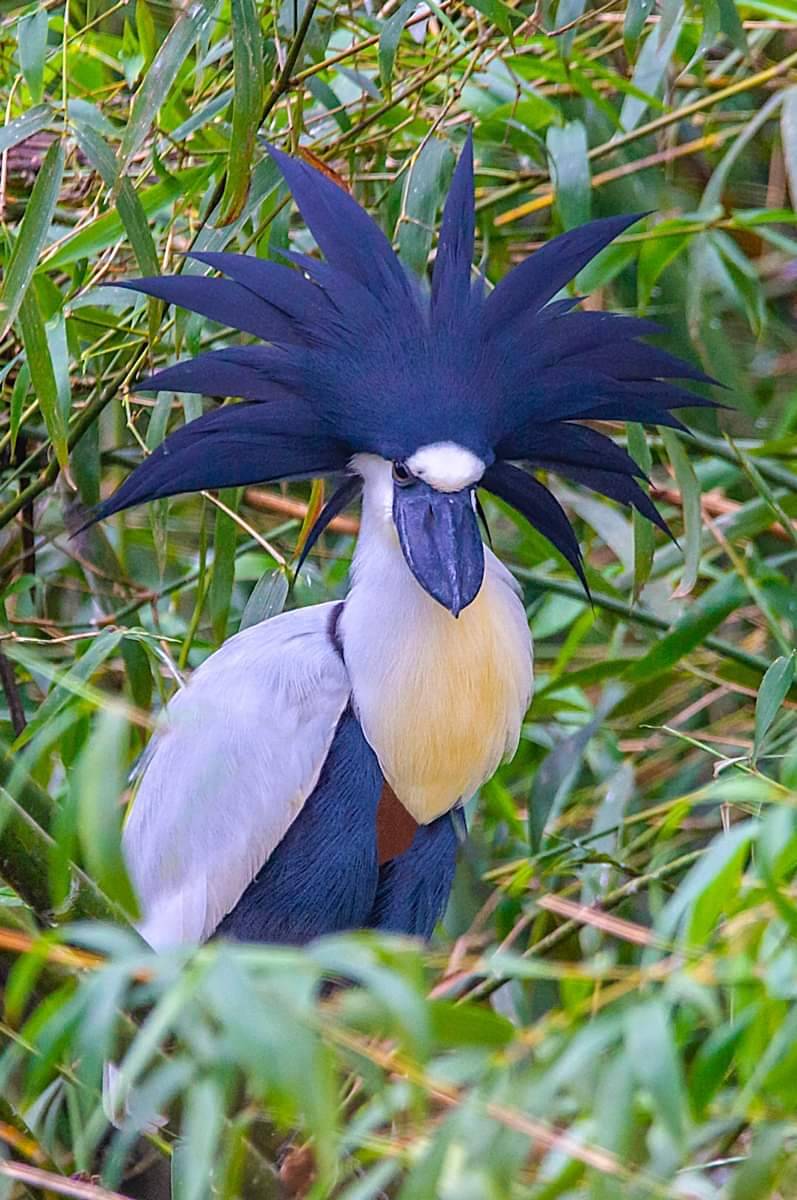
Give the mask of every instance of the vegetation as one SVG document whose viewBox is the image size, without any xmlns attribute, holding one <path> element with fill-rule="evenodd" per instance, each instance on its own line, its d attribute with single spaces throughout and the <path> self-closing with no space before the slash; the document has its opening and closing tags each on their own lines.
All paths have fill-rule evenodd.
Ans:
<svg viewBox="0 0 797 1200">
<path fill-rule="evenodd" d="M 379 12 L 316 0 L 197 0 L 188 7 L 157 0 L 2 0 L 0 23 L 1 130 L 0 483 L 1 636 L 0 949 L 4 979 L 0 1076 L 1 1195 L 146 1195 L 129 1164 L 144 1157 L 171 1173 L 175 1200 L 302 1195 L 346 1197 L 746 1200 L 797 1195 L 797 687 L 793 687 L 797 599 L 797 350 L 797 5 L 794 0 L 635 0 L 590 7 L 582 0 L 389 3 Z M 393 236 L 407 264 L 424 271 L 456 152 L 470 124 L 476 143 L 480 252 L 490 281 L 561 228 L 623 210 L 651 213 L 577 281 L 589 305 L 649 314 L 667 325 L 666 344 L 723 380 L 728 412 L 695 414 L 696 437 L 633 429 L 628 438 L 679 544 L 609 502 L 555 484 L 579 528 L 594 604 L 546 542 L 495 503 L 487 506 L 494 542 L 523 585 L 536 646 L 537 693 L 518 753 L 473 803 L 453 901 L 431 948 L 359 934 L 297 950 L 221 945 L 155 958 L 128 927 L 134 904 L 120 861 L 119 834 L 129 770 L 178 679 L 239 628 L 279 610 L 344 594 L 357 514 L 340 517 L 289 593 L 290 569 L 321 488 L 255 489 L 158 503 L 71 538 L 80 514 L 172 429 L 202 411 L 201 397 L 132 396 L 128 386 L 146 370 L 225 339 L 219 327 L 113 287 L 133 274 L 189 269 L 185 250 L 229 248 L 269 257 L 310 242 L 263 148 L 267 138 L 333 170 Z M 102 1061 L 111 1056 L 137 1088 L 126 1121 L 110 1136 L 101 1101 Z"/>
</svg>

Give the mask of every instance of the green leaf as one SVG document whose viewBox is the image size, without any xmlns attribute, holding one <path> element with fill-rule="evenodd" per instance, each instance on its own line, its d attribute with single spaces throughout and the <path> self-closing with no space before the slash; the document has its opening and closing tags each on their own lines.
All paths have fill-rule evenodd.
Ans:
<svg viewBox="0 0 797 1200">
<path fill-rule="evenodd" d="M 676 232 L 679 226 L 687 224 L 687 221 L 671 220 L 658 223 L 642 244 L 639 256 L 637 283 L 640 309 L 644 312 L 649 305 L 659 278 L 667 268 L 689 245 L 690 235 L 686 233 L 680 235 Z"/>
<path fill-rule="evenodd" d="M 528 830 L 530 843 L 533 853 L 539 851 L 546 825 L 552 814 L 560 810 L 574 784 L 581 767 L 583 756 L 589 741 L 596 731 L 602 718 L 596 717 L 582 728 L 560 741 L 546 757 L 535 775 L 528 805 Z"/>
<path fill-rule="evenodd" d="M 143 275 L 156 275 L 160 273 L 160 266 L 154 240 L 139 196 L 129 179 L 124 178 L 119 185 L 115 201 L 117 210 L 134 252 L 139 267 Z M 79 147 L 94 168 L 100 175 L 106 187 L 112 190 L 116 181 L 117 167 L 115 155 L 99 133 L 83 119 L 75 120 L 73 115 L 73 123 Z"/>
<path fill-rule="evenodd" d="M 400 1167 L 398 1163 L 389 1159 L 385 1159 L 361 1173 L 355 1181 L 339 1193 L 339 1200 L 380 1200 L 391 1192 L 387 1190 L 393 1180 L 399 1175 Z"/>
<path fill-rule="evenodd" d="M 26 360 L 21 365 L 11 393 L 9 423 L 10 449 L 13 456 L 15 450 L 25 404 L 31 384 L 30 368 Z"/>
<path fill-rule="evenodd" d="M 152 701 L 153 682 L 149 656 L 144 646 L 140 641 L 129 638 L 125 638 L 120 646 L 125 665 L 125 671 L 134 703 L 143 711 L 148 711 Z"/>
<path fill-rule="evenodd" d="M 553 124 L 548 130 L 546 143 L 551 165 L 551 170 L 556 196 L 557 207 L 561 222 L 565 229 L 571 229 L 587 222 L 590 216 L 591 194 L 591 179 L 586 128 L 581 121 L 577 120 L 560 127 Z"/>
<path fill-rule="evenodd" d="M 410 170 L 405 188 L 403 209 L 398 230 L 399 256 L 409 269 L 420 275 L 425 275 L 432 239 L 432 231 L 437 212 L 445 194 L 453 158 L 450 145 L 432 137 L 423 148 Z"/>
<path fill-rule="evenodd" d="M 508 1045 L 513 1039 L 513 1028 L 507 1018 L 489 1009 L 476 1006 L 464 1006 L 452 1001 L 435 1000 L 430 1002 L 430 1013 L 435 1034 L 442 1044 L 453 1047 L 470 1045 L 497 1048 Z"/>
<path fill-rule="evenodd" d="M 511 35 L 513 26 L 513 11 L 501 0 L 471 0 L 472 7 L 487 17 L 490 22 L 506 36 Z"/>
<path fill-rule="evenodd" d="M 710 876 L 706 866 L 707 884 L 694 899 L 685 929 L 685 940 L 689 946 L 702 950 L 706 948 L 715 934 L 719 921 L 730 916 L 737 901 L 744 865 L 748 852 L 748 841 L 742 838 L 735 849 L 720 840 L 716 856 L 707 857 L 706 862 L 711 861 L 715 868 Z"/>
<path fill-rule="evenodd" d="M 755 337 L 761 336 L 767 320 L 767 309 L 763 290 L 758 271 L 733 239 L 720 231 L 712 231 L 711 238 L 713 245 L 727 274 L 728 290 L 742 311 L 746 314 Z"/>
<path fill-rule="evenodd" d="M 751 1005 L 730 1023 L 713 1030 L 699 1048 L 690 1067 L 688 1084 L 692 1106 L 699 1115 L 703 1113 L 715 1095 L 732 1064 L 739 1043 L 753 1021 L 758 1015 L 755 1007 Z"/>
<path fill-rule="evenodd" d="M 317 75 L 308 78 L 306 82 L 307 89 L 314 98 L 327 109 L 340 129 L 345 133 L 351 129 L 352 123 L 348 114 L 341 105 L 341 100 L 335 91 Z"/>
<path fill-rule="evenodd" d="M 697 600 L 693 601 L 669 633 L 660 638 L 646 654 L 625 672 L 624 678 L 636 682 L 664 673 L 679 662 L 683 657 L 702 643 L 706 636 L 710 633 L 744 602 L 748 594 L 744 582 L 735 575 L 729 574 L 708 588 Z"/>
<path fill-rule="evenodd" d="M 134 35 L 129 21 L 125 19 L 122 43 L 119 53 L 119 59 L 122 64 L 127 85 L 129 89 L 133 88 L 140 75 L 145 63 L 145 57 L 140 48 L 137 39 Z"/>
<path fill-rule="evenodd" d="M 775 909 L 786 924 L 793 939 L 797 934 L 797 906 L 791 901 L 788 882 L 794 875 L 797 856 L 797 839 L 795 833 L 793 812 L 787 809 L 772 807 L 762 822 L 756 848 L 756 865 Z"/>
<path fill-rule="evenodd" d="M 625 1019 L 625 1037 L 629 1063 L 639 1083 L 649 1091 L 653 1099 L 656 1119 L 660 1119 L 676 1143 L 680 1143 L 684 1133 L 685 1121 L 685 1092 L 679 1059 L 668 1014 L 664 1004 L 656 999 L 631 1007 Z"/>
<path fill-rule="evenodd" d="M 239 627 L 240 631 L 270 618 L 282 612 L 288 595 L 289 585 L 285 570 L 278 568 L 262 576 L 255 585 L 244 608 Z"/>
<path fill-rule="evenodd" d="M 797 531 L 792 520 L 773 489 L 762 475 L 755 463 L 754 459 L 729 437 L 728 439 L 734 450 L 745 473 L 756 491 L 769 508 L 776 522 L 780 523 L 783 529 L 793 542 L 797 545 Z"/>
<path fill-rule="evenodd" d="M 683 19 L 683 8 L 679 6 L 677 14 L 670 28 L 664 32 L 664 20 L 661 27 L 653 27 L 649 33 L 638 56 L 633 75 L 632 81 L 635 88 L 650 97 L 655 97 L 661 86 L 677 44 Z M 649 102 L 632 95 L 625 95 L 620 112 L 620 126 L 627 132 L 635 129 L 649 106 Z"/>
<path fill-rule="evenodd" d="M 122 809 L 121 802 L 127 774 L 128 727 L 126 718 L 111 708 L 101 713 L 90 738 L 80 756 L 69 785 L 76 798 L 78 831 L 83 858 L 89 873 L 109 898 L 117 902 L 133 917 L 138 911 L 136 897 L 128 877 L 121 849 Z"/>
<path fill-rule="evenodd" d="M 114 651 L 118 645 L 123 635 L 121 631 L 107 631 L 91 641 L 88 648 L 66 673 L 60 676 L 33 718 L 14 744 L 15 751 L 28 744 L 36 733 L 54 719 L 76 694 L 81 695 L 83 690 L 82 686 L 89 680 L 91 676 Z"/>
<path fill-rule="evenodd" d="M 0 293 L 0 338 L 6 336 L 17 315 L 31 280 L 50 228 L 61 186 L 64 162 L 64 150 L 60 138 L 50 145 L 37 176 L 21 222 Z"/>
<path fill-rule="evenodd" d="M 65 470 L 68 460 L 67 429 L 62 415 L 57 382 L 46 331 L 35 289 L 30 287 L 22 300 L 18 316 L 18 323 L 30 375 L 47 431 L 60 467 Z"/>
<path fill-rule="evenodd" d="M 655 547 L 655 538 L 653 525 L 634 508 L 632 515 L 632 523 L 634 542 L 634 599 L 638 600 L 651 572 Z M 630 423 L 627 428 L 628 452 L 644 472 L 649 475 L 652 463 L 650 450 L 643 427 L 635 423 Z"/>
<path fill-rule="evenodd" d="M 209 605 L 214 634 L 218 643 L 222 642 L 226 635 L 230 604 L 234 579 L 235 551 L 238 527 L 234 520 L 221 509 L 217 507 L 215 521 L 214 550 L 213 570 L 209 594 Z M 235 510 L 237 497 L 237 488 L 222 489 L 219 494 L 219 499 L 230 509 Z"/>
<path fill-rule="evenodd" d="M 754 762 L 760 753 L 766 736 L 791 687 L 794 678 L 795 664 L 795 651 L 789 655 L 777 658 L 770 666 L 764 676 L 757 695 L 755 711 L 755 729 L 753 755 Z"/>
<path fill-rule="evenodd" d="M 45 58 L 47 46 L 48 26 L 48 10 L 42 6 L 37 6 L 33 11 L 24 15 L 19 19 L 17 35 L 20 67 L 34 104 L 38 104 L 42 102 Z"/>
<path fill-rule="evenodd" d="M 255 0 L 231 0 L 233 41 L 234 84 L 232 131 L 224 192 L 222 198 L 220 224 L 228 224 L 239 216 L 246 200 L 251 176 L 252 159 L 264 106 L 263 39 L 259 21 L 259 11 Z"/>
<path fill-rule="evenodd" d="M 714 838 L 706 852 L 690 870 L 660 913 L 656 921 L 656 929 L 665 938 L 672 939 L 689 920 L 689 937 L 698 939 L 698 944 L 703 945 L 727 896 L 727 880 L 741 871 L 752 840 L 752 825 L 745 822 Z"/>
<path fill-rule="evenodd" d="M 52 113 L 48 105 L 38 105 L 17 118 L 0 127 L 0 153 L 18 144 L 46 128 L 52 117 Z"/>
<path fill-rule="evenodd" d="M 797 208 L 797 86 L 792 86 L 785 91 L 783 95 L 780 124 L 784 161 L 791 199 L 793 208 Z"/>
<path fill-rule="evenodd" d="M 556 9 L 556 23 L 558 27 L 567 26 L 578 20 L 584 13 L 586 6 L 586 0 L 559 0 Z M 557 39 L 557 47 L 562 57 L 569 62 L 572 56 L 573 43 L 578 32 L 578 26 L 565 31 Z"/>
<path fill-rule="evenodd" d="M 397 10 L 384 22 L 379 38 L 378 58 L 381 84 L 385 89 L 389 89 L 392 76 L 394 63 L 401 34 L 407 21 L 417 7 L 417 0 L 404 0 Z"/>
<path fill-rule="evenodd" d="M 118 210 L 105 213 L 89 223 L 62 242 L 46 263 L 48 270 L 61 268 L 84 258 L 93 258 L 112 245 L 126 232 Z M 198 194 L 205 185 L 211 172 L 211 168 L 205 166 L 176 172 L 172 178 L 158 183 L 137 193 L 146 217 L 153 217 L 178 199 L 187 201 Z M 120 183 L 118 190 L 121 196 L 122 187 Z"/>
<path fill-rule="evenodd" d="M 772 1188 L 775 1181 L 775 1172 L 778 1159 L 783 1152 L 785 1140 L 789 1132 L 787 1124 L 762 1122 L 756 1126 L 750 1151 L 743 1164 L 733 1177 L 728 1194 L 729 1200 L 765 1200 L 773 1195 Z"/>
<path fill-rule="evenodd" d="M 626 52 L 629 59 L 633 58 L 639 38 L 648 16 L 652 13 L 655 6 L 655 0 L 628 0 L 625 12 L 623 32 Z"/>
<path fill-rule="evenodd" d="M 675 598 L 683 598 L 691 593 L 697 581 L 700 562 L 703 529 L 700 486 L 694 470 L 679 437 L 673 430 L 661 428 L 661 436 L 675 473 L 677 483 L 681 494 L 684 525 L 684 567 L 680 583 L 674 594 Z"/>
<path fill-rule="evenodd" d="M 722 31 L 742 54 L 749 56 L 750 52 L 745 31 L 740 17 L 736 0 L 717 0 L 720 14 L 720 27 Z"/>
<path fill-rule="evenodd" d="M 151 63 L 157 50 L 157 31 L 150 7 L 146 0 L 136 0 L 135 9 L 135 21 L 138 40 L 147 66 Z"/>
<path fill-rule="evenodd" d="M 148 136 L 155 118 L 203 27 L 210 17 L 212 9 L 202 0 L 195 1 L 188 11 L 179 16 L 163 41 L 135 96 L 118 154 L 116 170 L 118 182 L 125 173 L 132 158 L 141 147 Z"/>
<path fill-rule="evenodd" d="M 196 1081 L 189 1091 L 181 1128 L 181 1142 L 173 1161 L 172 1194 L 175 1200 L 204 1200 L 209 1194 L 216 1152 L 225 1114 L 225 1093 L 215 1079 L 207 1078 Z"/>
</svg>

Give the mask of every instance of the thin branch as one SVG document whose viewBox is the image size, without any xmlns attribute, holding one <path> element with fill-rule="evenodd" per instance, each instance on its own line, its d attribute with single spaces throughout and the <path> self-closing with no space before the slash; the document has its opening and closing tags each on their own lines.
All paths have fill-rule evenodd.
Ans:
<svg viewBox="0 0 797 1200">
<path fill-rule="evenodd" d="M 39 1190 L 54 1192 L 60 1195 L 77 1198 L 77 1200 L 130 1200 L 130 1198 L 87 1181 L 83 1181 L 58 1175 L 40 1168 L 11 1160 L 0 1161 L 0 1175 Z"/>
<path fill-rule="evenodd" d="M 6 699 L 13 731 L 17 737 L 22 733 L 26 726 L 26 720 L 23 703 L 13 667 L 0 648 L 0 680 Z"/>
</svg>

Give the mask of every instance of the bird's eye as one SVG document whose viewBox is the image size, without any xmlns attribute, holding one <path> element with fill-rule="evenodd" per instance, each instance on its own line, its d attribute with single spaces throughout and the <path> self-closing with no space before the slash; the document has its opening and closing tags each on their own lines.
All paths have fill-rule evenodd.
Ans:
<svg viewBox="0 0 797 1200">
<path fill-rule="evenodd" d="M 394 481 L 400 486 L 404 487 L 414 482 L 415 477 L 403 461 L 394 461 L 392 465 L 392 473 Z"/>
</svg>

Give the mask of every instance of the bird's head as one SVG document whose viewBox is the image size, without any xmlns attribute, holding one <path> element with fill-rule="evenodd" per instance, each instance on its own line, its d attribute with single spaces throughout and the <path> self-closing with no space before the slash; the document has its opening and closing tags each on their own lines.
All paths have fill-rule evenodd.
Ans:
<svg viewBox="0 0 797 1200">
<path fill-rule="evenodd" d="M 484 461 L 468 449 L 450 441 L 423 445 L 410 455 L 389 460 L 373 454 L 356 454 L 350 466 L 362 480 L 365 490 L 364 502 L 372 508 L 373 520 L 397 540 L 410 571 L 422 588 L 456 617 L 477 596 L 484 574 L 484 551 L 477 520 L 478 503 L 477 489 L 485 469 Z"/>
<path fill-rule="evenodd" d="M 579 547 L 567 516 L 554 496 L 533 474 L 538 469 L 553 472 L 634 508 L 665 529 L 666 525 L 638 481 L 644 474 L 625 450 L 583 421 L 629 421 L 683 428 L 673 409 L 714 404 L 674 381 L 713 382 L 701 370 L 642 339 L 662 331 L 650 321 L 611 313 L 579 310 L 577 298 L 557 298 L 563 287 L 638 216 L 605 217 L 554 238 L 519 265 L 490 292 L 472 265 L 475 227 L 472 143 L 468 136 L 445 206 L 430 289 L 407 271 L 376 224 L 342 187 L 304 161 L 270 150 L 325 258 L 288 253 L 280 264 L 253 256 L 195 250 L 190 258 L 226 277 L 184 273 L 134 281 L 124 285 L 261 339 L 252 345 L 231 344 L 170 366 L 139 382 L 136 389 L 184 391 L 246 401 L 217 407 L 172 433 L 94 513 L 94 520 L 150 499 L 203 489 L 343 473 L 344 479 L 322 510 L 304 547 L 307 552 L 328 522 L 365 487 L 377 493 L 399 540 L 407 565 L 422 589 L 456 615 L 476 597 L 484 571 L 477 488 L 492 492 L 515 508 L 558 548 L 587 587 Z"/>
</svg>

